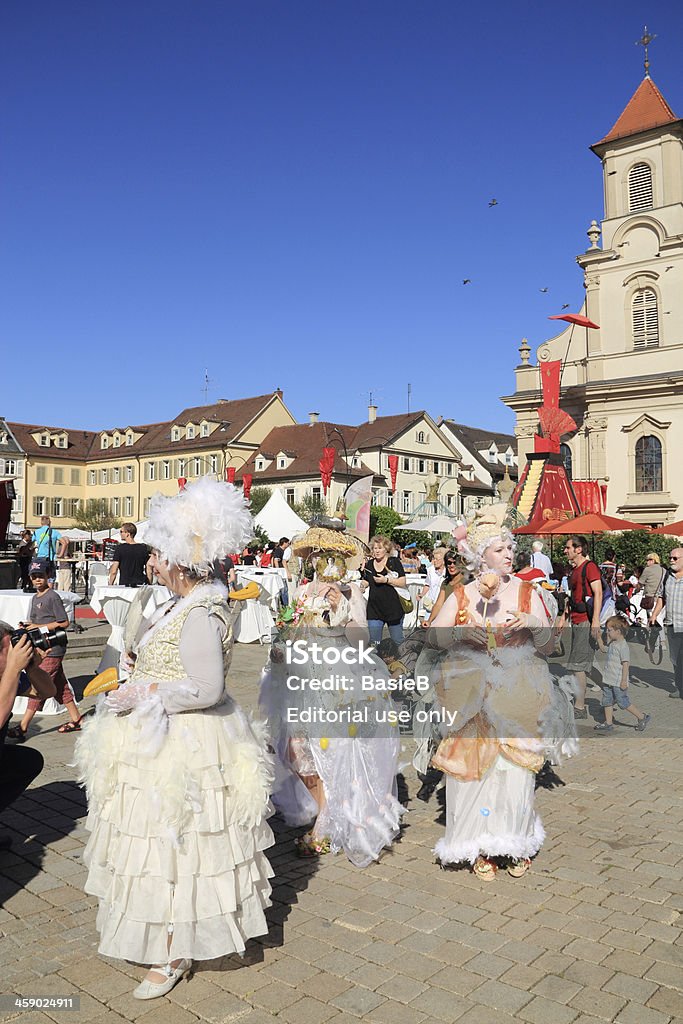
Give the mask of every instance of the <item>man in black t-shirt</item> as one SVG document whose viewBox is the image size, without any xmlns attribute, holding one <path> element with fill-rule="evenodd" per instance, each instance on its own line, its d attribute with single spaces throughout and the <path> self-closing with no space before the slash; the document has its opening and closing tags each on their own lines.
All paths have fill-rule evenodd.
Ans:
<svg viewBox="0 0 683 1024">
<path fill-rule="evenodd" d="M 136 527 L 133 523 L 124 523 L 120 529 L 121 543 L 116 547 L 112 564 L 109 573 L 109 584 L 113 586 L 118 572 L 119 576 L 119 586 L 140 587 L 151 581 L 151 574 L 147 566 L 150 552 L 147 545 L 140 543 L 135 543 Z"/>
</svg>

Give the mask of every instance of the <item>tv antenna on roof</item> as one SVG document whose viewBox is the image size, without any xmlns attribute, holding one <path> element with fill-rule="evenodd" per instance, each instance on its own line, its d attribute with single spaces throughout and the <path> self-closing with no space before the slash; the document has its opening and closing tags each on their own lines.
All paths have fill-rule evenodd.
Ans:
<svg viewBox="0 0 683 1024">
<path fill-rule="evenodd" d="M 215 389 L 211 386 L 213 385 L 213 380 L 209 378 L 208 369 L 205 369 L 204 378 L 204 382 L 201 391 L 203 398 L 203 404 L 208 405 L 209 392 Z"/>
</svg>

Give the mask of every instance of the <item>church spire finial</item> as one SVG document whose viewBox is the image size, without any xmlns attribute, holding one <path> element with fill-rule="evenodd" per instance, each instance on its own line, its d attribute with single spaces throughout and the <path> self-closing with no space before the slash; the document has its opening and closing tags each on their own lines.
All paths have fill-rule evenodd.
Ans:
<svg viewBox="0 0 683 1024">
<path fill-rule="evenodd" d="M 644 48 L 644 63 L 645 77 L 650 78 L 649 69 L 650 65 L 648 53 L 648 49 L 649 45 L 657 36 L 648 32 L 647 25 L 644 28 L 643 36 L 637 41 L 635 45 L 642 45 Z"/>
</svg>

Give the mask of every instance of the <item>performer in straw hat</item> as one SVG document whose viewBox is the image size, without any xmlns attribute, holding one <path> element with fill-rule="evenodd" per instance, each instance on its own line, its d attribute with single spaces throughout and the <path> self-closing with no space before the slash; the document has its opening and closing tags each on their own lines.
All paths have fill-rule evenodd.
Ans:
<svg viewBox="0 0 683 1024">
<path fill-rule="evenodd" d="M 190 969 L 193 959 L 208 960 L 244 950 L 248 939 L 268 932 L 263 909 L 269 905 L 271 870 L 264 852 L 274 841 L 266 820 L 273 774 L 263 725 L 248 719 L 226 692 L 226 679 L 231 657 L 232 629 L 226 589 L 213 579 L 212 565 L 228 551 L 240 550 L 252 533 L 251 518 L 241 494 L 232 485 L 203 478 L 189 485 L 175 497 L 153 497 L 146 539 L 153 549 L 151 561 L 155 576 L 174 592 L 174 598 L 159 610 L 138 646 L 129 681 L 108 695 L 78 741 L 76 757 L 89 802 L 87 826 L 91 833 L 83 858 L 89 870 L 85 889 L 99 898 L 100 953 L 153 967 L 133 994 L 141 1000 L 165 995 Z"/>
<path fill-rule="evenodd" d="M 392 723 L 393 706 L 389 692 L 381 689 L 380 679 L 388 674 L 369 642 L 365 601 L 348 565 L 362 560 L 357 541 L 334 530 L 313 528 L 292 543 L 293 552 L 314 563 L 314 580 L 301 586 L 280 622 L 280 638 L 272 644 L 271 660 L 262 677 L 260 703 L 267 717 L 281 769 L 272 800 L 290 825 L 314 824 L 297 842 L 300 856 L 314 856 L 343 850 L 352 863 L 363 868 L 377 858 L 398 834 L 403 809 L 397 799 L 396 776 L 400 746 L 397 722 Z"/>
</svg>

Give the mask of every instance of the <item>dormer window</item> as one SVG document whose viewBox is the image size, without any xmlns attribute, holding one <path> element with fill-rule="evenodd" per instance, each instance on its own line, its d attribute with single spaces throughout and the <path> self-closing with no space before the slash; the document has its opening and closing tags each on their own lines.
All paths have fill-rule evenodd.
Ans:
<svg viewBox="0 0 683 1024">
<path fill-rule="evenodd" d="M 0 431 L 0 444 L 5 445 L 8 443 L 8 435 L 6 431 Z"/>
<path fill-rule="evenodd" d="M 278 469 L 285 469 L 287 465 L 287 461 L 285 457 L 279 457 L 278 460 Z"/>
<path fill-rule="evenodd" d="M 255 465 L 255 469 L 258 471 L 263 471 L 265 468 L 265 460 L 261 458 L 259 458 L 258 460 L 257 458 Z"/>
<path fill-rule="evenodd" d="M 352 468 L 359 468 L 360 466 L 360 458 L 357 456 L 353 456 L 352 459 Z"/>
<path fill-rule="evenodd" d="M 208 437 L 209 435 L 209 425 L 205 423 L 204 422 L 201 426 L 201 437 Z"/>
<path fill-rule="evenodd" d="M 57 441 L 57 447 L 63 448 L 67 448 L 67 436 L 62 434 L 58 436 Z"/>
<path fill-rule="evenodd" d="M 113 440 L 113 447 L 116 448 L 120 447 L 120 445 L 121 439 L 119 434 L 115 434 Z"/>
<path fill-rule="evenodd" d="M 126 434 L 125 442 L 126 446 L 132 446 L 134 442 L 133 434 L 129 432 L 129 433 Z"/>
<path fill-rule="evenodd" d="M 50 447 L 50 437 L 48 433 L 44 433 L 40 435 L 39 445 L 45 447 Z"/>
<path fill-rule="evenodd" d="M 177 427 L 173 427 L 171 433 L 171 440 L 175 442 L 180 440 L 180 429 Z"/>
<path fill-rule="evenodd" d="M 107 436 L 106 435 L 101 437 L 101 448 L 103 449 L 107 449 L 108 447 L 109 440 Z"/>
<path fill-rule="evenodd" d="M 488 462 L 495 464 L 497 461 L 497 454 L 498 456 L 497 448 L 494 446 L 488 450 Z"/>
<path fill-rule="evenodd" d="M 507 451 L 505 454 L 505 464 L 512 467 L 514 458 L 512 451 Z"/>
<path fill-rule="evenodd" d="M 192 425 L 188 425 L 186 428 L 186 439 L 190 440 L 195 438 L 195 427 Z"/>
</svg>

